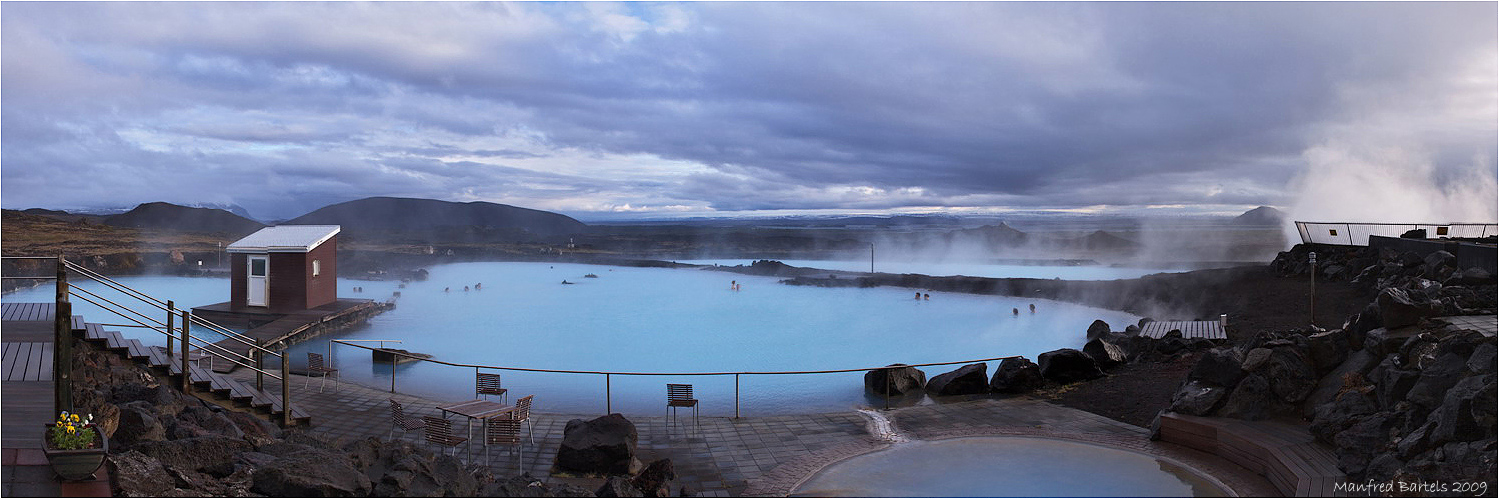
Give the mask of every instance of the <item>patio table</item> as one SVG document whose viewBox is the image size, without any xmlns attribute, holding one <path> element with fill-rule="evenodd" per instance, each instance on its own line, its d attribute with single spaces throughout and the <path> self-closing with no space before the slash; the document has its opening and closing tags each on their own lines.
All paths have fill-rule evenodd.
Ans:
<svg viewBox="0 0 1499 499">
<path fill-rule="evenodd" d="M 517 408 L 512 405 L 507 405 L 487 400 L 468 400 L 435 407 L 447 417 L 448 414 L 455 414 L 467 417 L 468 421 L 469 450 L 472 451 L 472 424 L 475 419 L 486 420 L 486 432 L 488 419 L 508 414 Z M 487 450 L 487 440 L 485 444 Z"/>
</svg>

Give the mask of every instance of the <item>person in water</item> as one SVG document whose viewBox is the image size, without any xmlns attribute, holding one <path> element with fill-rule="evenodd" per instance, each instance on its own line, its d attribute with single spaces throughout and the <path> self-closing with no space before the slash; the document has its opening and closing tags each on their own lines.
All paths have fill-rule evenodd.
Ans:
<svg viewBox="0 0 1499 499">
<path fill-rule="evenodd" d="M 915 293 L 915 299 L 917 300 L 921 300 L 921 295 L 923 295 L 919 292 Z"/>
<path fill-rule="evenodd" d="M 444 290 L 445 293 L 450 292 L 450 288 L 449 287 L 445 287 Z"/>
<path fill-rule="evenodd" d="M 470 290 L 469 286 L 464 286 L 464 287 L 463 291 L 466 292 L 470 291 Z"/>
<path fill-rule="evenodd" d="M 1019 313 L 1018 308 L 1012 308 L 1012 314 L 1016 316 L 1018 316 Z"/>
<path fill-rule="evenodd" d="M 1032 303 L 1033 304 L 1029 304 L 1029 309 L 1031 313 L 1035 313 L 1036 309 L 1036 306 Z"/>
<path fill-rule="evenodd" d="M 922 294 L 923 300 L 928 300 L 930 299 L 930 295 L 928 294 Z"/>
<path fill-rule="evenodd" d="M 477 290 L 481 289 L 482 287 L 482 283 L 477 283 L 474 285 L 474 289 Z"/>
</svg>

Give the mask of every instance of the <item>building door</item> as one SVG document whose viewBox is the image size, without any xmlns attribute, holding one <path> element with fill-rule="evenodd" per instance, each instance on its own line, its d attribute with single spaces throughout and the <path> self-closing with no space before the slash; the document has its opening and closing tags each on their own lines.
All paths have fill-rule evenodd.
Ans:
<svg viewBox="0 0 1499 499">
<path fill-rule="evenodd" d="M 268 297 L 268 257 L 264 255 L 250 255 L 248 260 L 246 305 L 251 306 L 267 307 Z"/>
</svg>

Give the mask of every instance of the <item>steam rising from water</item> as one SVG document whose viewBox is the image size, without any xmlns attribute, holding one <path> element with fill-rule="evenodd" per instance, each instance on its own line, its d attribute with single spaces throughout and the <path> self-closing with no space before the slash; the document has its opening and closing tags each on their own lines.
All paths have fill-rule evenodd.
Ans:
<svg viewBox="0 0 1499 499">
<path fill-rule="evenodd" d="M 1408 148 L 1330 142 L 1306 150 L 1303 155 L 1307 164 L 1305 171 L 1290 183 L 1295 200 L 1288 211 L 1291 220 L 1308 221 L 1390 222 L 1397 223 L 1492 222 L 1499 218 L 1499 192 L 1492 157 L 1475 157 L 1469 165 L 1459 167 L 1439 166 L 1427 155 Z M 1294 226 L 1289 226 L 1287 237 L 1298 241 Z"/>
</svg>

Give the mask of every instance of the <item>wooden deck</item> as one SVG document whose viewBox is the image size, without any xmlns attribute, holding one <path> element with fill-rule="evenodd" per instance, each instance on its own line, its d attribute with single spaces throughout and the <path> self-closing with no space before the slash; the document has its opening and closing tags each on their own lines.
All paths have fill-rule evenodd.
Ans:
<svg viewBox="0 0 1499 499">
<path fill-rule="evenodd" d="M 237 314 L 242 314 L 263 320 L 271 320 L 243 332 L 243 336 L 258 340 L 260 345 L 275 345 L 279 343 L 292 344 L 302 337 L 313 333 L 325 324 L 379 305 L 371 299 L 342 299 L 330 304 L 315 308 L 286 314 L 267 314 L 258 308 L 253 310 L 231 309 L 227 302 L 192 309 L 194 313 L 215 321 L 214 317 Z M 241 360 L 250 356 L 251 347 L 242 341 L 227 338 L 215 343 L 220 347 L 208 350 L 216 356 L 225 357 L 220 348 L 228 350 L 244 357 L 227 356 Z M 213 370 L 220 373 L 230 372 L 239 367 L 236 363 L 218 359 L 212 365 Z"/>
<path fill-rule="evenodd" d="M 1161 440 L 1182 445 L 1218 455 L 1264 476 L 1285 496 L 1308 497 L 1333 497 L 1347 495 L 1334 489 L 1334 484 L 1346 481 L 1346 476 L 1337 468 L 1337 459 L 1332 450 L 1315 440 L 1304 426 L 1272 421 L 1248 421 L 1226 418 L 1201 417 L 1170 413 L 1161 414 Z"/>
<path fill-rule="evenodd" d="M 53 400 L 52 365 L 54 303 L 0 303 L 0 317 L 6 318 L 0 326 L 4 331 L 3 353 L 0 357 L 0 374 L 4 377 L 3 392 L 4 436 L 6 448 L 35 447 L 40 445 L 39 422 L 51 421 Z M 169 357 L 162 347 L 149 347 L 132 338 L 128 338 L 99 324 L 86 322 L 78 315 L 72 318 L 72 333 L 119 355 L 171 377 L 182 376 L 181 359 Z M 281 394 L 256 391 L 254 386 L 195 365 L 189 365 L 189 380 L 196 389 L 233 406 L 251 409 L 278 421 L 282 410 Z M 310 424 L 310 415 L 294 404 L 290 413 L 297 424 Z"/>
<path fill-rule="evenodd" d="M 1184 338 L 1227 339 L 1226 333 L 1219 321 L 1155 321 L 1147 323 L 1141 331 L 1140 335 L 1157 339 L 1161 338 L 1171 330 L 1180 330 Z"/>
</svg>

